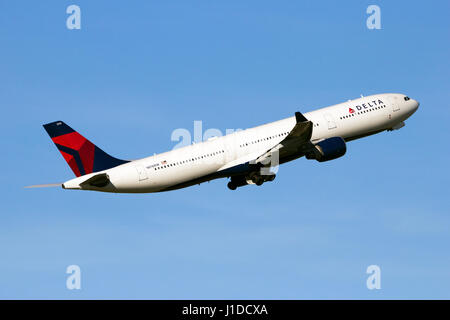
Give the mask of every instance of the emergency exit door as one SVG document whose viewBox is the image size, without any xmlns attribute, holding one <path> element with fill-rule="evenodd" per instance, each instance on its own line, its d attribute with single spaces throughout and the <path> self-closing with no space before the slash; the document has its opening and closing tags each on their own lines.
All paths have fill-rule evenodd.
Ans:
<svg viewBox="0 0 450 320">
<path fill-rule="evenodd" d="M 332 115 L 330 114 L 325 114 L 324 117 L 327 123 L 327 125 L 329 130 L 334 129 L 337 127 Z"/>
<path fill-rule="evenodd" d="M 148 177 L 147 172 L 145 168 L 141 166 L 136 166 L 136 169 L 138 173 L 139 181 L 142 181 L 148 179 Z"/>
</svg>

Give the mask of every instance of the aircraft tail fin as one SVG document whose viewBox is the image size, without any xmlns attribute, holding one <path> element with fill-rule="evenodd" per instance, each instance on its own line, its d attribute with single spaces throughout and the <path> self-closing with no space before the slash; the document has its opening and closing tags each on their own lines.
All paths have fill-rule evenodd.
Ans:
<svg viewBox="0 0 450 320">
<path fill-rule="evenodd" d="M 108 169 L 122 164 L 129 161 L 118 159 L 108 154 L 81 135 L 62 121 L 56 121 L 43 125 L 43 126 L 74 173 L 78 177 L 83 175 Z"/>
</svg>

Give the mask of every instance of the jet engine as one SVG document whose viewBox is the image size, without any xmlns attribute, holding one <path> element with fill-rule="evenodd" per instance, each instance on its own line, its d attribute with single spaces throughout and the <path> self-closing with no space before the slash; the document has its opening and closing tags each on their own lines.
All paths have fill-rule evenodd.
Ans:
<svg viewBox="0 0 450 320">
<path fill-rule="evenodd" d="M 306 156 L 307 159 L 314 159 L 321 162 L 332 160 L 343 156 L 346 152 L 346 144 L 343 138 L 339 137 L 333 137 L 326 139 L 319 142 L 314 146 L 313 152 L 307 153 Z"/>
</svg>

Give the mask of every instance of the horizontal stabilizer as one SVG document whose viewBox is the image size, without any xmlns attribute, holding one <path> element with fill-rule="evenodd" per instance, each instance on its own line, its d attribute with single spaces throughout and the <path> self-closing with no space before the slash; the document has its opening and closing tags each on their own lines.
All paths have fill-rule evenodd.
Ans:
<svg viewBox="0 0 450 320">
<path fill-rule="evenodd" d="M 85 188 L 90 186 L 97 187 L 103 187 L 107 185 L 110 182 L 109 177 L 106 173 L 102 173 L 93 176 L 88 179 L 80 184 L 80 186 Z"/>
</svg>

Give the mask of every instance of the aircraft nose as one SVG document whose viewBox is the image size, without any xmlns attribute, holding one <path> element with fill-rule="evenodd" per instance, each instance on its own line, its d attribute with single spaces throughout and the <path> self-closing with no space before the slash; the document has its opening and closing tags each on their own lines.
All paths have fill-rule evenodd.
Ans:
<svg viewBox="0 0 450 320">
<path fill-rule="evenodd" d="M 413 112 L 415 112 L 418 108 L 420 104 L 417 100 L 413 99 L 412 99 L 414 104 L 413 105 Z"/>
</svg>

